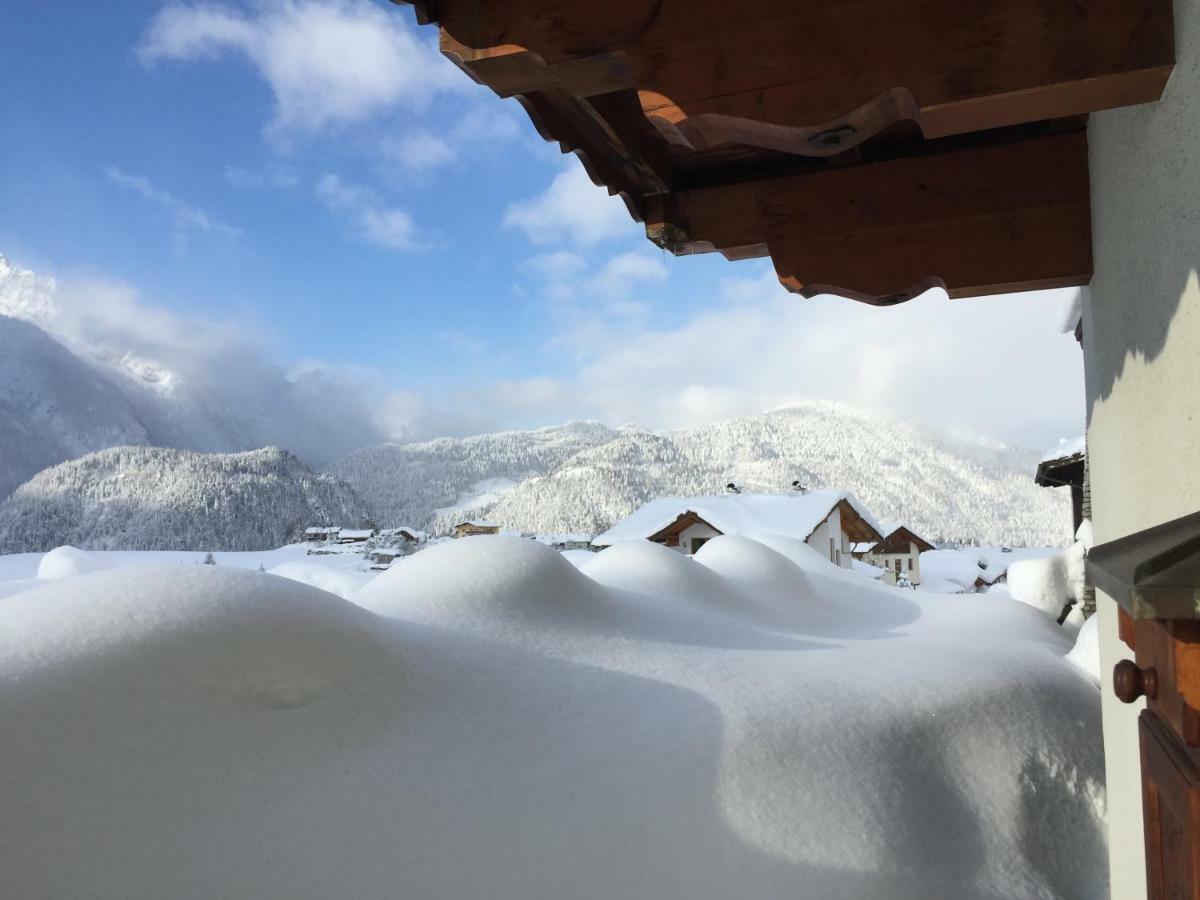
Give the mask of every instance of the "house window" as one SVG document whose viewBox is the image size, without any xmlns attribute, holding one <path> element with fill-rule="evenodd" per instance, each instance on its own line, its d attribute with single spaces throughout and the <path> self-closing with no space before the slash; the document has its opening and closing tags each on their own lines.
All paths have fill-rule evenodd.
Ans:
<svg viewBox="0 0 1200 900">
<path fill-rule="evenodd" d="M 901 560 L 898 558 L 894 560 L 894 567 L 897 574 L 901 572 Z"/>
<path fill-rule="evenodd" d="M 829 538 L 829 558 L 831 562 L 836 561 L 835 554 L 835 542 L 833 538 Z"/>
<path fill-rule="evenodd" d="M 907 561 L 907 567 L 908 571 L 912 571 L 913 569 L 913 561 L 910 557 Z"/>
<path fill-rule="evenodd" d="M 836 550 L 836 564 L 840 567 L 842 560 L 842 555 L 840 550 Z"/>
<path fill-rule="evenodd" d="M 706 537 L 695 537 L 691 539 L 691 553 L 695 553 L 710 539 Z"/>
</svg>

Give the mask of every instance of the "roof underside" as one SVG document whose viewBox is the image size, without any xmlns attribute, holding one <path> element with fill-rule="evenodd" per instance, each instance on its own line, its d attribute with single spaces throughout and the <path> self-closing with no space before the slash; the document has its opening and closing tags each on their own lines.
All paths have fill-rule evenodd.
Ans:
<svg viewBox="0 0 1200 900">
<path fill-rule="evenodd" d="M 1039 463 L 1035 476 L 1035 483 L 1041 486 L 1053 487 L 1064 486 L 1075 486 L 1082 487 L 1084 480 L 1085 464 L 1084 455 L 1080 453 L 1057 459 L 1043 460 Z"/>
<path fill-rule="evenodd" d="M 521 102 L 544 137 L 579 156 L 594 181 L 621 195 L 652 241 L 676 253 L 719 251 L 733 259 L 769 255 L 783 284 L 802 295 L 833 292 L 875 304 L 899 303 L 934 285 L 943 285 L 953 297 L 1087 283 L 1092 270 L 1085 120 L 1089 111 L 1157 100 L 1174 64 L 1172 0 L 1000 0 L 968 5 L 958 0 L 818 0 L 765 0 L 732 6 L 723 0 L 654 3 L 647 0 L 429 0 L 415 3 L 420 21 L 440 24 L 442 50 L 474 79 Z"/>
</svg>

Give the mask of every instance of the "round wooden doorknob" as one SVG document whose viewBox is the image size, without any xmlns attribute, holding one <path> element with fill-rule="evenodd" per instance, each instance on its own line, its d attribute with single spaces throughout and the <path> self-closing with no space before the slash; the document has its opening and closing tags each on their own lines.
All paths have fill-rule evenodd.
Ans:
<svg viewBox="0 0 1200 900">
<path fill-rule="evenodd" d="M 1155 699 L 1157 692 L 1157 672 L 1152 666 L 1142 670 L 1132 660 L 1122 660 L 1115 665 L 1113 673 L 1113 685 L 1116 696 L 1124 703 L 1132 703 L 1143 696 L 1150 700 Z"/>
</svg>

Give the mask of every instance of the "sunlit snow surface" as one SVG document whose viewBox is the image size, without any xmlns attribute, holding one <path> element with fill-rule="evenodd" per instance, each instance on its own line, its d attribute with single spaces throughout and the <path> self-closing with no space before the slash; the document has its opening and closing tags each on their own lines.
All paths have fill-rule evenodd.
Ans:
<svg viewBox="0 0 1200 900">
<path fill-rule="evenodd" d="M 477 537 L 432 547 L 394 565 L 346 599 L 296 581 L 185 557 L 170 566 L 114 569 L 37 581 L 37 558 L 0 559 L 0 576 L 26 588 L 0 599 L 0 865 L 6 897 L 694 898 L 1096 898 L 1107 895 L 1098 692 L 1066 659 L 1070 637 L 1033 607 L 988 595 L 941 595 L 891 588 L 832 566 L 800 542 L 777 537 L 713 539 L 692 560 L 657 544 L 627 543 L 585 560 L 513 537 Z M 287 564 L 282 552 L 251 567 Z"/>
</svg>

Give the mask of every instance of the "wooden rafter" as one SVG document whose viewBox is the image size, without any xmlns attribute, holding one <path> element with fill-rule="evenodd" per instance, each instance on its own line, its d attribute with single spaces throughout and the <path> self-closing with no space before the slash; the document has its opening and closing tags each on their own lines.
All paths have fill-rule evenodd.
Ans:
<svg viewBox="0 0 1200 900">
<path fill-rule="evenodd" d="M 579 156 L 593 179 L 621 197 L 655 242 L 682 254 L 718 250 L 733 259 L 770 255 L 785 286 L 801 294 L 836 293 L 875 304 L 898 303 L 938 284 L 955 297 L 1087 283 L 1092 273 L 1084 117 L 1091 111 L 1157 99 L 1174 64 L 1172 0 L 999 0 L 983 5 L 951 0 L 762 0 L 732 6 L 725 0 L 423 0 L 415 3 L 419 21 L 439 23 L 442 51 L 478 82 L 522 103 L 542 135 Z"/>
<path fill-rule="evenodd" d="M 731 7 L 727 0 L 607 0 L 603 4 L 564 0 L 443 0 L 437 9 L 445 51 L 504 96 L 559 87 L 585 97 L 630 87 L 638 91 L 645 114 L 676 123 L 707 114 L 801 129 L 830 123 L 900 88 L 912 99 L 895 107 L 895 115 L 916 118 L 928 138 L 1059 117 L 1157 99 L 1174 64 L 1172 0 L 1079 0 L 1057 3 L 1040 0 L 997 0 L 983 5 L 956 0 L 837 0 L 797 3 L 792 0 L 761 0 Z"/>
<path fill-rule="evenodd" d="M 934 286 L 944 287 L 953 298 L 1040 287 L 1086 284 L 1091 275 L 1090 210 L 1086 133 L 1077 131 L 922 156 L 914 156 L 814 173 L 674 193 L 650 199 L 646 230 L 652 241 L 677 253 L 716 249 L 735 257 L 770 256 L 785 287 L 807 296 L 833 291 L 881 306 L 904 301 Z"/>
</svg>

